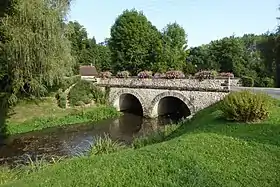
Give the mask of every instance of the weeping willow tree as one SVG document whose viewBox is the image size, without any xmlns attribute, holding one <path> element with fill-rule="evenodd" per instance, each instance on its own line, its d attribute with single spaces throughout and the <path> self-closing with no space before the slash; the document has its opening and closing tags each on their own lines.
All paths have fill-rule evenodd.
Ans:
<svg viewBox="0 0 280 187">
<path fill-rule="evenodd" d="M 0 43 L 0 76 L 1 90 L 8 98 L 8 103 L 15 103 L 18 97 L 23 95 L 28 96 L 34 96 L 39 97 L 48 92 L 47 88 L 60 83 L 64 76 L 71 74 L 74 63 L 74 60 L 71 55 L 71 50 L 70 43 L 66 37 L 67 31 L 64 23 L 69 7 L 69 0 L 11 0 L 12 14 L 6 14 L 0 21 L 0 30 L 3 34 L 4 38 Z"/>
</svg>

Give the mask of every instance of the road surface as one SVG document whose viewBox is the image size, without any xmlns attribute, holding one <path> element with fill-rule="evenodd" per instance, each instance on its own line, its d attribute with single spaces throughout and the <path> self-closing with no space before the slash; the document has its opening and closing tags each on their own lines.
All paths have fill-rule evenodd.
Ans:
<svg viewBox="0 0 280 187">
<path fill-rule="evenodd" d="M 262 92 L 266 93 L 271 96 L 275 98 L 280 99 L 280 88 L 270 88 L 254 87 L 232 87 L 231 86 L 230 91 L 234 91 L 249 90 L 255 92 Z"/>
</svg>

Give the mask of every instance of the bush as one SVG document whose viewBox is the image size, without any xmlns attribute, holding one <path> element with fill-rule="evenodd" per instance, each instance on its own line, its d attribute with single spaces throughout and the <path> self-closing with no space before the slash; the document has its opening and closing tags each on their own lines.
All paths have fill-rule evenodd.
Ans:
<svg viewBox="0 0 280 187">
<path fill-rule="evenodd" d="M 112 77 L 112 73 L 109 71 L 104 71 L 106 72 L 101 72 L 100 75 L 101 78 L 111 78 Z"/>
<path fill-rule="evenodd" d="M 229 94 L 225 98 L 221 103 L 220 108 L 222 111 L 225 118 L 232 121 L 247 122 L 253 122 L 262 120 L 266 119 L 269 115 L 269 111 L 271 103 L 271 99 L 266 95 L 261 93 L 256 94 L 249 91 L 240 91 L 242 92 L 237 92 Z"/>
<path fill-rule="evenodd" d="M 60 97 L 63 92 L 62 88 L 61 90 L 60 88 L 55 95 L 56 100 L 59 100 Z"/>
<path fill-rule="evenodd" d="M 84 97 L 82 100 L 85 104 L 89 104 L 93 101 L 89 98 L 91 97 Z"/>
<path fill-rule="evenodd" d="M 81 76 L 71 76 L 73 77 L 68 77 L 64 78 L 60 86 L 60 88 L 64 91 L 74 84 L 81 80 Z"/>
<path fill-rule="evenodd" d="M 148 71 L 144 70 L 146 71 L 142 71 L 138 73 L 138 78 L 151 78 L 152 76 L 152 71 Z"/>
<path fill-rule="evenodd" d="M 222 72 L 218 74 L 220 75 L 218 76 L 225 78 L 234 78 L 234 74 L 230 72 Z"/>
<path fill-rule="evenodd" d="M 265 87 L 275 87 L 274 79 L 273 79 L 269 77 L 266 77 L 260 80 L 262 82 L 262 86 Z"/>
<path fill-rule="evenodd" d="M 121 71 L 117 73 L 116 77 L 121 78 L 128 78 L 130 75 L 131 74 L 127 71 Z"/>
<path fill-rule="evenodd" d="M 248 87 L 253 87 L 254 85 L 254 79 L 251 77 L 246 76 L 242 76 L 241 78 L 241 82 L 243 86 Z"/>
<path fill-rule="evenodd" d="M 106 133 L 104 137 L 98 137 L 94 139 L 93 144 L 91 147 L 90 154 L 90 155 L 94 155 L 107 154 L 112 153 L 124 148 L 124 145 L 116 141 L 113 141 Z"/>
<path fill-rule="evenodd" d="M 93 100 L 97 103 L 105 104 L 106 100 L 105 92 L 104 94 L 102 91 L 102 90 L 94 85 L 89 81 L 84 80 L 80 80 L 70 91 L 68 96 L 69 102 L 71 106 L 80 106 L 81 103 L 78 104 L 79 100 L 80 101 L 87 104 L 92 102 L 90 101 Z"/>
<path fill-rule="evenodd" d="M 66 108 L 67 100 L 67 95 L 61 90 L 63 89 L 59 89 L 56 95 L 55 96 L 56 100 L 57 98 L 57 103 L 60 108 Z"/>
<path fill-rule="evenodd" d="M 77 101 L 75 104 L 75 106 L 84 106 L 86 104 L 82 101 Z"/>
<path fill-rule="evenodd" d="M 58 106 L 61 108 L 66 108 L 67 100 L 67 96 L 64 92 L 63 94 L 61 94 L 58 100 Z"/>
<path fill-rule="evenodd" d="M 217 77 L 218 74 L 217 71 L 213 70 L 209 71 L 200 71 L 195 74 L 195 78 L 201 80 L 208 79 L 212 79 L 216 77 Z"/>
<path fill-rule="evenodd" d="M 158 78 L 156 79 L 161 78 L 166 78 L 166 74 L 162 73 L 155 73 L 154 76 L 154 78 Z"/>
<path fill-rule="evenodd" d="M 176 79 L 185 78 L 185 76 L 183 72 L 181 71 L 169 71 L 167 72 L 166 73 L 166 78 L 169 79 Z"/>
<path fill-rule="evenodd" d="M 95 86 L 93 86 L 92 91 L 91 95 L 90 93 L 89 96 L 93 96 L 89 98 L 93 98 L 93 99 L 96 103 L 103 104 L 107 104 L 107 97 L 106 93 L 105 93 L 99 88 Z"/>
<path fill-rule="evenodd" d="M 89 99 L 94 99 L 94 97 L 92 93 L 88 94 Z"/>
</svg>

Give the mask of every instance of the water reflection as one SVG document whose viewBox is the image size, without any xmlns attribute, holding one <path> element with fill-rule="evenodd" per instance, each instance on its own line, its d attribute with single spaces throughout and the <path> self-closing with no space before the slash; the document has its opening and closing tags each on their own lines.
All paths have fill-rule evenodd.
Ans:
<svg viewBox="0 0 280 187">
<path fill-rule="evenodd" d="M 134 137 L 145 135 L 170 122 L 179 119 L 175 115 L 172 119 L 171 116 L 154 119 L 147 119 L 133 114 L 125 113 L 124 115 L 116 119 L 111 119 L 89 124 L 80 124 L 68 126 L 45 129 L 45 130 L 33 132 L 12 136 L 5 140 L 4 144 L 0 148 L 0 164 L 9 163 L 14 163 L 23 160 L 28 154 L 32 157 L 37 157 L 42 155 L 53 156 L 74 156 L 86 152 L 89 148 L 91 143 L 94 143 L 94 137 L 104 135 L 104 133 L 108 133 L 113 140 L 117 140 L 127 144 L 131 143 Z"/>
</svg>

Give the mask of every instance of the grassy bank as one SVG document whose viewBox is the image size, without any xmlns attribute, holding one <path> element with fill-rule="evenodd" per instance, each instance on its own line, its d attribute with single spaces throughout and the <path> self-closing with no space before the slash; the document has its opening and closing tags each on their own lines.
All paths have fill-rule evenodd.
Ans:
<svg viewBox="0 0 280 187">
<path fill-rule="evenodd" d="M 53 98 L 47 98 L 43 101 L 38 101 L 37 103 L 31 102 L 24 102 L 20 104 L 11 111 L 10 117 L 7 121 L 7 130 L 9 134 L 15 134 L 44 129 L 45 128 L 59 126 L 68 125 L 78 123 L 97 121 L 101 120 L 115 117 L 120 114 L 112 107 L 104 106 L 94 106 L 90 108 L 80 108 L 62 109 L 57 106 Z"/>
<path fill-rule="evenodd" d="M 163 142 L 146 146 L 139 149 L 126 149 L 112 154 L 100 155 L 92 157 L 78 158 L 66 160 L 35 173 L 33 173 L 13 183 L 7 184 L 5 186 L 216 186 L 280 186 L 280 141 L 279 137 L 280 131 L 280 108 L 278 104 L 273 110 L 269 119 L 259 124 L 253 124 L 233 123 L 225 121 L 221 118 L 221 112 L 214 106 L 206 109 L 198 113 L 191 121 L 179 127 Z"/>
</svg>

